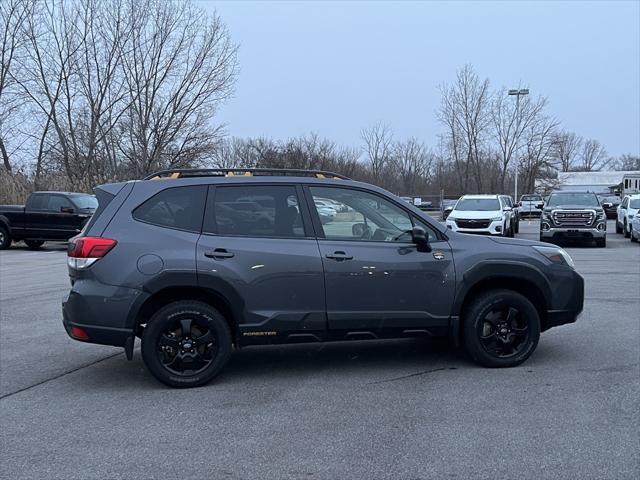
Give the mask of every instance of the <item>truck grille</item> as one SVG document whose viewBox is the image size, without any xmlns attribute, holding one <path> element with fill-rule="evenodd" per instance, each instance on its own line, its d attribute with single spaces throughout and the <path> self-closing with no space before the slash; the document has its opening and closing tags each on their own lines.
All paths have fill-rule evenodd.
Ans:
<svg viewBox="0 0 640 480">
<path fill-rule="evenodd" d="M 455 221 L 458 228 L 471 229 L 481 229 L 488 228 L 492 220 L 486 219 L 459 219 Z"/>
<path fill-rule="evenodd" d="M 552 215 L 554 223 L 559 226 L 574 226 L 578 227 L 583 226 L 589 226 L 592 224 L 595 217 L 595 212 L 591 210 L 585 211 L 582 210 L 578 211 L 554 211 Z"/>
</svg>

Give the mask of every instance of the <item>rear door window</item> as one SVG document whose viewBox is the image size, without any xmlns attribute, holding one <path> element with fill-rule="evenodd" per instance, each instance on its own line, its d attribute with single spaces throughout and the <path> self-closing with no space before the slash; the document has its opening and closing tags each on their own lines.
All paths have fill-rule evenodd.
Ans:
<svg viewBox="0 0 640 480">
<path fill-rule="evenodd" d="M 297 193 L 295 186 L 291 185 L 250 185 L 246 186 L 216 186 L 210 194 L 204 224 L 204 232 L 227 236 L 242 236 L 288 238 L 302 237 L 306 236 Z"/>
<path fill-rule="evenodd" d="M 162 191 L 150 198 L 134 210 L 133 217 L 139 221 L 159 226 L 181 230 L 196 232 L 200 232 L 206 196 L 206 186 L 190 186 L 169 188 Z"/>
<path fill-rule="evenodd" d="M 50 194 L 32 194 L 29 198 L 26 205 L 28 209 L 33 210 L 47 210 Z"/>
<path fill-rule="evenodd" d="M 67 198 L 60 195 L 50 195 L 46 209 L 53 212 L 60 212 L 62 208 L 74 209 L 71 203 Z"/>
</svg>

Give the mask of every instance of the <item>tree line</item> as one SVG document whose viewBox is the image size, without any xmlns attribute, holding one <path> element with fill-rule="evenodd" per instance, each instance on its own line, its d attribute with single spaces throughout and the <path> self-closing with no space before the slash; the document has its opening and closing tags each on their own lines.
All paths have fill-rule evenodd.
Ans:
<svg viewBox="0 0 640 480">
<path fill-rule="evenodd" d="M 313 133 L 285 140 L 262 138 L 229 138 L 215 118 L 219 108 L 233 93 L 238 70 L 237 47 L 221 18 L 188 1 L 138 0 L 3 0 L 0 4 L 0 201 L 22 201 L 30 191 L 48 189 L 90 191 L 96 184 L 142 177 L 160 169 L 194 167 L 250 167 L 328 169 L 361 180 L 371 182 L 403 195 L 449 194 L 511 191 L 516 167 L 522 191 L 533 191 L 536 178 L 553 177 L 557 171 L 589 171 L 607 168 L 640 169 L 640 158 L 628 155 L 613 160 L 597 140 L 584 138 L 562 129 L 558 120 L 549 114 L 546 96 L 509 96 L 505 89 L 492 89 L 489 80 L 480 78 L 470 65 L 460 68 L 453 83 L 440 86 L 441 102 L 435 113 L 443 129 L 433 147 L 416 138 L 396 138 L 390 126 L 380 121 L 362 130 L 359 145 L 345 147 Z"/>
</svg>

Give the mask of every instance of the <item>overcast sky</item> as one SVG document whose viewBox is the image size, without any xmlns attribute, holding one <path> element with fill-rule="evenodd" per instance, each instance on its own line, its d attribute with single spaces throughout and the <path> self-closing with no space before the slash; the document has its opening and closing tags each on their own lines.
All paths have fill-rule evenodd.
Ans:
<svg viewBox="0 0 640 480">
<path fill-rule="evenodd" d="M 441 2 L 384 3 L 380 2 L 202 2 L 206 9 L 217 11 L 240 46 L 239 59 L 241 70 L 235 95 L 221 110 L 219 119 L 228 124 L 227 132 L 235 137 L 260 136 L 284 139 L 314 131 L 343 145 L 360 145 L 360 129 L 380 120 L 392 127 L 397 138 L 415 136 L 434 146 L 441 127 L 434 116 L 440 100 L 438 85 L 453 81 L 457 69 L 470 62 L 480 76 L 489 78 L 493 87 L 527 85 L 532 94 L 546 95 L 550 101 L 549 112 L 560 120 L 564 128 L 601 141 L 610 154 L 640 153 L 640 1 L 616 2 Z"/>
</svg>

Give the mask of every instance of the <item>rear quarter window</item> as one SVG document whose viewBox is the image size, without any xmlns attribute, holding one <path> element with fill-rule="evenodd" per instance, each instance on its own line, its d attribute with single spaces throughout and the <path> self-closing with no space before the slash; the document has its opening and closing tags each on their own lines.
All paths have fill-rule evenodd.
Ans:
<svg viewBox="0 0 640 480">
<path fill-rule="evenodd" d="M 200 233 L 206 197 L 206 186 L 189 186 L 168 188 L 156 194 L 147 200 L 133 211 L 133 218 L 139 221 L 163 227 Z"/>
</svg>

